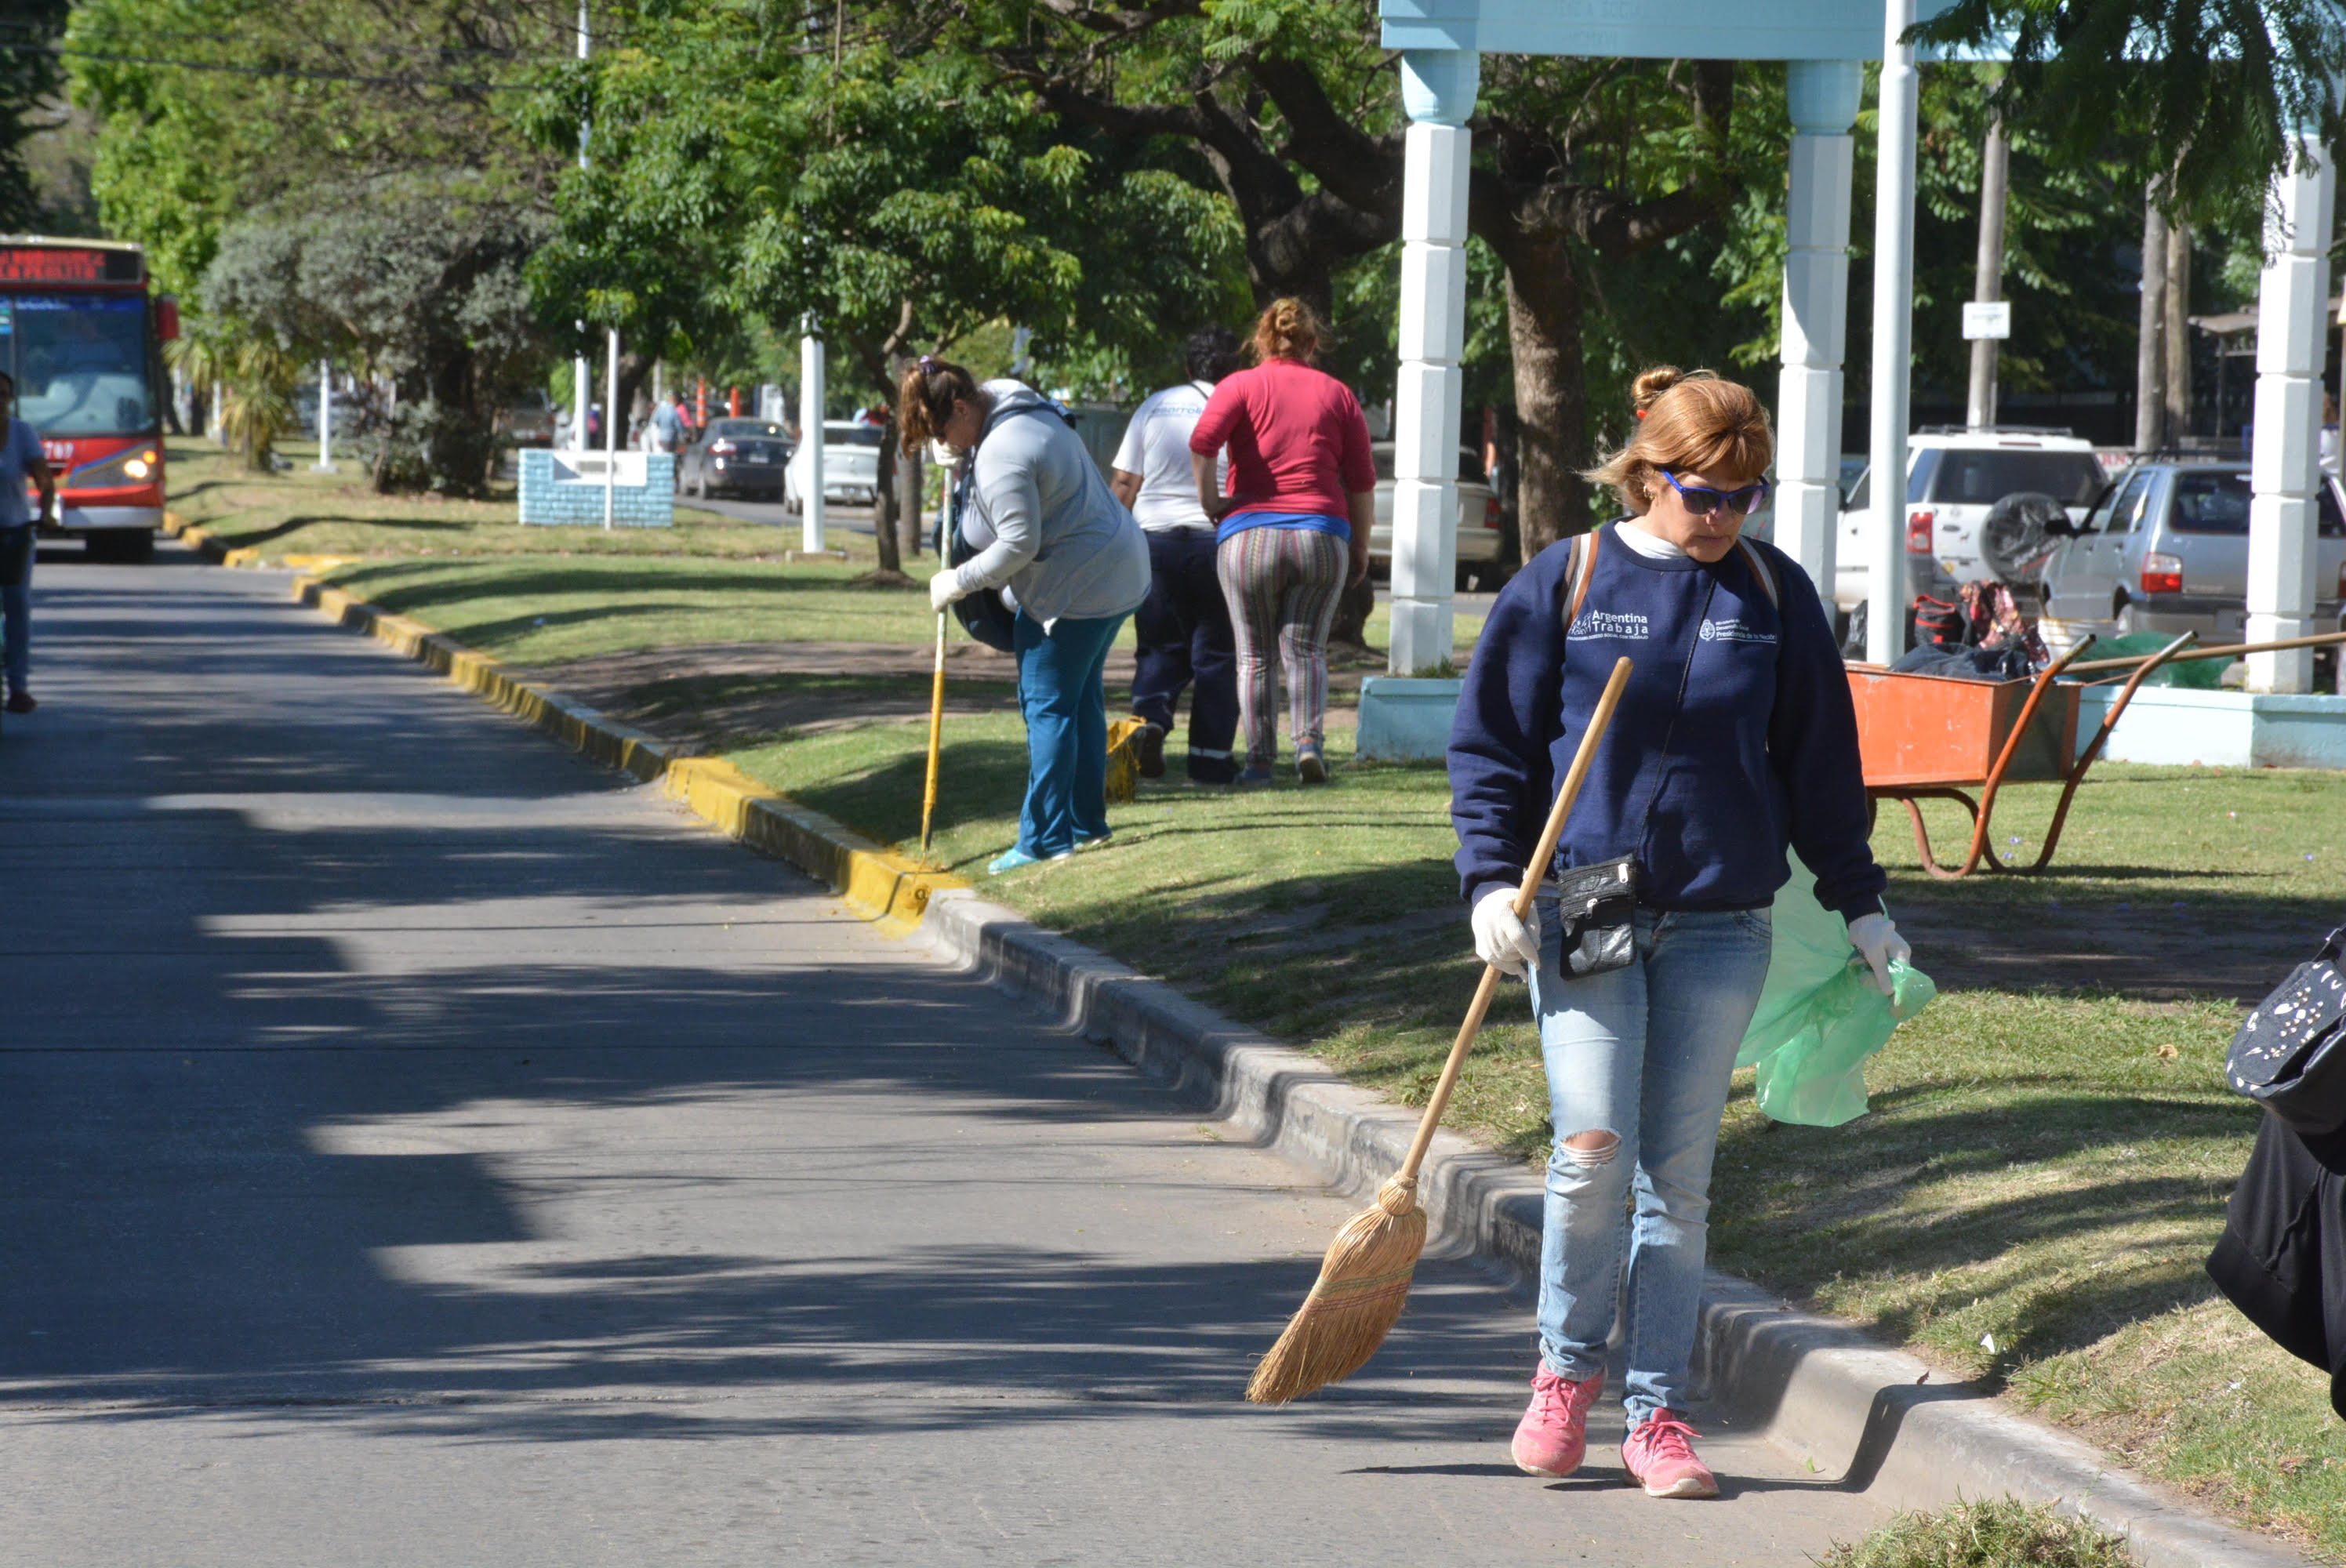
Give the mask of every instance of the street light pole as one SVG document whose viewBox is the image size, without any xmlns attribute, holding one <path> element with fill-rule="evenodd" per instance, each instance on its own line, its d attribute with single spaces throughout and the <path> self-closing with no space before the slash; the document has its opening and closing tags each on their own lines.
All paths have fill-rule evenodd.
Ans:
<svg viewBox="0 0 2346 1568">
<path fill-rule="evenodd" d="M 583 454 L 587 449 L 586 425 L 590 382 L 590 372 L 587 358 L 582 354 L 574 358 L 573 451 Z M 583 62 L 589 57 L 590 41 L 587 0 L 580 0 L 576 26 L 577 57 Z M 582 119 L 579 134 L 578 167 L 583 170 L 587 167 L 588 124 Z M 583 336 L 585 324 L 582 319 L 575 324 Z"/>
<path fill-rule="evenodd" d="M 802 321 L 801 441 L 798 457 L 802 522 L 801 549 L 809 553 L 823 552 L 825 545 L 824 456 L 825 345 L 815 316 L 809 311 Z"/>
<path fill-rule="evenodd" d="M 1918 86 L 1913 46 L 1902 36 L 1914 24 L 1915 0 L 1886 0 L 1883 61 L 1880 79 L 1871 404 L 1872 537 L 1861 542 L 1868 569 L 1867 659 L 1884 666 L 1895 663 L 1904 653 L 1903 548 L 1910 398 L 1913 224 L 1916 171 Z"/>
<path fill-rule="evenodd" d="M 617 328 L 608 331 L 607 364 L 605 434 L 606 438 L 604 528 L 607 533 L 613 526 L 616 477 L 616 466 L 619 425 L 617 401 L 620 341 Z"/>
<path fill-rule="evenodd" d="M 325 473 L 334 473 L 334 467 L 331 455 L 331 367 L 328 361 L 320 361 L 320 383 L 318 418 L 320 449 L 319 459 L 312 466 L 312 472 Z"/>
</svg>

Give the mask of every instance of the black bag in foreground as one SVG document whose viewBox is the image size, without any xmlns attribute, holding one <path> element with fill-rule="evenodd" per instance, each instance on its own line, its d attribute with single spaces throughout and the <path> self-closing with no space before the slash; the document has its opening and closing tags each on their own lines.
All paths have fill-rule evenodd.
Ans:
<svg viewBox="0 0 2346 1568">
<path fill-rule="evenodd" d="M 2346 942 L 2346 926 L 2331 932 L 2318 955 L 2300 965 L 2252 1012 L 2237 1033 L 2229 1054 L 2225 1074 L 2233 1089 L 2261 1105 L 2301 1135 L 2320 1135 L 2346 1127 L 2346 975 L 2338 962 Z"/>
</svg>

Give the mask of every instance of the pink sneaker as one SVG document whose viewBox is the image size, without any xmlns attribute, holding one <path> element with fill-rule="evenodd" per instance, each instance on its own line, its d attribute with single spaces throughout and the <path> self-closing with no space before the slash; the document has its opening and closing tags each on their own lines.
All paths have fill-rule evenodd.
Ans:
<svg viewBox="0 0 2346 1568">
<path fill-rule="evenodd" d="M 1582 1461 L 1586 1445 L 1585 1429 L 1587 1413 L 1600 1393 L 1605 1380 L 1603 1373 L 1576 1382 L 1554 1373 L 1542 1365 L 1532 1381 L 1534 1394 L 1513 1438 L 1512 1455 L 1518 1467 L 1528 1474 L 1557 1479 L 1572 1474 Z"/>
<path fill-rule="evenodd" d="M 1678 1414 L 1659 1409 L 1624 1441 L 1621 1451 L 1626 1469 L 1650 1497 L 1705 1499 L 1718 1496 L 1717 1479 L 1694 1453 L 1690 1441 L 1698 1435 Z"/>
</svg>

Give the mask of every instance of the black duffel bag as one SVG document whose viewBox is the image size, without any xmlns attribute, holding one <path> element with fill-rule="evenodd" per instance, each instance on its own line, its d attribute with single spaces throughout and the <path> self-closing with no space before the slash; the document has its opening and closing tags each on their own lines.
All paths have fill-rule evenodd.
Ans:
<svg viewBox="0 0 2346 1568">
<path fill-rule="evenodd" d="M 2225 1075 L 2235 1091 L 2259 1103 L 2303 1135 L 2317 1136 L 2346 1127 L 2346 975 L 2338 962 L 2346 942 L 2346 926 L 2331 932 L 2319 954 L 2300 965 L 2249 1015 L 2236 1034 L 2228 1057 Z"/>
</svg>

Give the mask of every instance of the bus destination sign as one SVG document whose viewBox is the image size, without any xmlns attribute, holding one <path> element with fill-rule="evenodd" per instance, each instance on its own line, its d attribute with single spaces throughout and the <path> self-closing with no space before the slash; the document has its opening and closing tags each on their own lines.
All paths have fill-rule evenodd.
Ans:
<svg viewBox="0 0 2346 1568">
<path fill-rule="evenodd" d="M 43 246 L 39 247 L 0 247 L 0 285 L 13 284 L 108 283 L 137 283 L 143 280 L 140 253 L 131 249 Z"/>
</svg>

